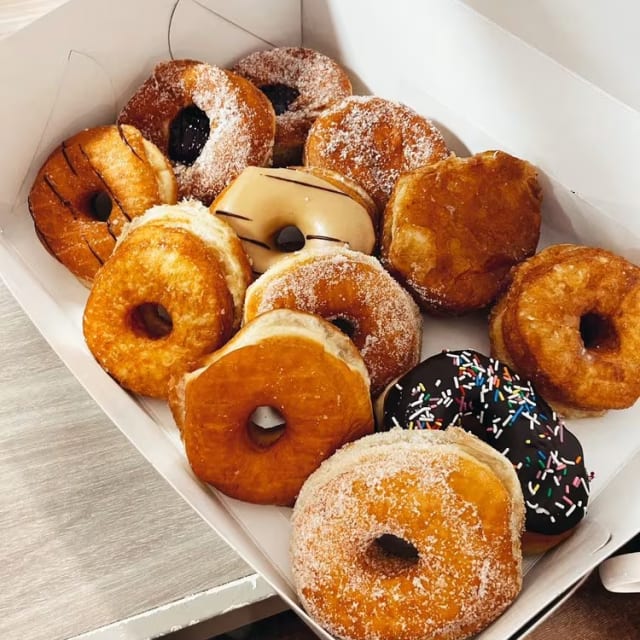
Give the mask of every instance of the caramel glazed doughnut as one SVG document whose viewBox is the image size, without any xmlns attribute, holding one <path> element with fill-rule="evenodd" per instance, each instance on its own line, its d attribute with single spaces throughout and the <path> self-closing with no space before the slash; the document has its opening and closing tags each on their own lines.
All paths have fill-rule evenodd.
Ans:
<svg viewBox="0 0 640 640">
<path fill-rule="evenodd" d="M 408 293 L 387 273 L 375 258 L 342 247 L 328 247 L 323 249 L 305 250 L 289 255 L 270 268 L 248 288 L 245 300 L 243 323 L 247 323 L 260 314 L 275 308 L 291 308 L 319 315 L 333 323 L 349 336 L 361 353 L 371 379 L 371 393 L 375 398 L 388 383 L 415 365 L 419 360 L 422 334 L 422 319 L 418 308 Z"/>
<path fill-rule="evenodd" d="M 609 409 L 621 409 L 633 405 L 640 395 L 640 268 L 621 257 L 601 249 L 565 244 L 548 247 L 513 270 L 509 287 L 492 312 L 490 319 L 490 335 L 493 354 L 501 358 L 521 374 L 530 378 L 555 410 L 567 417 L 581 417 L 600 414 Z"/>
<path fill-rule="evenodd" d="M 166 398 L 170 379 L 185 372 L 197 359 L 224 344 L 240 321 L 245 290 L 252 277 L 248 259 L 232 229 L 195 201 L 172 206 L 156 206 L 132 223 L 122 236 L 113 255 L 97 274 L 84 312 L 83 329 L 87 345 L 100 365 L 123 386 L 136 393 Z"/>
<path fill-rule="evenodd" d="M 253 83 L 270 99 L 276 114 L 276 134 L 274 152 L 274 166 L 283 166 L 301 163 L 303 147 L 309 128 L 321 112 L 352 93 L 351 83 L 345 71 L 335 62 L 323 54 L 307 48 L 295 47 L 283 47 L 255 52 L 240 60 L 233 70 Z"/>
<path fill-rule="evenodd" d="M 198 369 L 181 377 L 169 397 L 172 411 L 181 429 L 188 460 L 196 476 L 229 496 L 253 503 L 291 505 L 308 475 L 341 445 L 373 431 L 373 417 L 369 391 L 369 379 L 362 359 L 351 341 L 331 324 L 316 316 L 296 311 L 280 309 L 263 314 L 245 326 L 222 348 L 205 358 Z M 263 429 L 257 420 L 255 411 L 267 407 L 275 410 L 281 419 L 278 425 Z"/>
<path fill-rule="evenodd" d="M 259 274 L 293 251 L 346 244 L 355 250 L 371 254 L 375 244 L 375 207 L 366 193 L 346 178 L 330 172 L 284 169 L 270 169 L 249 167 L 211 204 L 211 211 L 225 219 L 235 230 L 252 262 L 254 271 Z"/>
<path fill-rule="evenodd" d="M 165 153 L 173 163 L 178 182 L 180 198 L 196 198 L 208 205 L 224 187 L 248 165 L 271 165 L 275 131 L 275 114 L 269 100 L 250 82 L 231 72 L 205 63 L 191 60 L 173 60 L 157 64 L 152 74 L 134 94 L 119 115 L 118 122 L 132 124 L 137 127 Z"/>
<path fill-rule="evenodd" d="M 487 445 L 459 428 L 442 431 L 394 431 L 365 437 L 333 454 L 305 483 L 293 511 L 290 551 L 294 583 L 302 604 L 312 618 L 336 636 L 345 640 L 461 640 L 482 630 L 511 603 L 521 589 L 521 563 L 520 536 L 524 514 L 522 494 L 510 462 Z"/>
<path fill-rule="evenodd" d="M 47 250 L 85 284 L 89 285 L 97 271 L 110 255 L 125 224 L 154 205 L 164 203 L 176 203 L 177 185 L 170 164 L 155 145 L 142 137 L 138 130 L 129 125 L 115 126 L 111 125 L 84 130 L 64 141 L 48 158 L 37 174 L 28 198 L 29 208 L 38 236 Z"/>
<path fill-rule="evenodd" d="M 569 535 L 586 514 L 589 492 L 588 476 L 584 466 L 582 447 L 577 439 L 536 392 L 531 383 L 517 375 L 506 365 L 471 350 L 447 351 L 427 359 L 390 386 L 383 401 L 377 407 L 379 429 L 386 430 L 395 427 L 410 429 L 445 429 L 452 426 L 460 426 L 477 436 L 509 459 L 517 473 L 525 499 L 526 511 L 526 532 L 524 542 L 526 552 L 539 552 L 556 544 Z"/>
</svg>

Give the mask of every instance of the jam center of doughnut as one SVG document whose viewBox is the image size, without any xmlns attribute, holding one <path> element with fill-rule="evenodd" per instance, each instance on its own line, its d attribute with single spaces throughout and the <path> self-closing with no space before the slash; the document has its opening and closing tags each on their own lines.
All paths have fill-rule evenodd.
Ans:
<svg viewBox="0 0 640 640">
<path fill-rule="evenodd" d="M 190 165 L 196 161 L 209 137 L 211 127 L 209 119 L 205 112 L 193 105 L 182 109 L 174 118 L 170 124 L 169 129 L 168 154 L 172 161 Z"/>
<path fill-rule="evenodd" d="M 288 111 L 289 107 L 298 97 L 300 93 L 296 88 L 280 83 L 274 83 L 259 87 L 261 91 L 265 94 L 272 104 L 276 115 L 281 115 L 287 111 Z"/>
<path fill-rule="evenodd" d="M 581 316 L 579 328 L 580 333 L 585 349 L 593 351 L 616 351 L 619 347 L 619 337 L 615 328 L 610 319 L 597 313 L 589 312 Z"/>
<path fill-rule="evenodd" d="M 153 302 L 151 303 L 143 303 L 135 307 L 131 312 L 130 318 L 133 331 L 140 336 L 154 340 L 166 337 L 170 334 L 173 328 L 173 324 L 171 316 L 165 307 L 158 303 Z"/>
<path fill-rule="evenodd" d="M 106 191 L 99 191 L 91 196 L 89 202 L 89 212 L 91 217 L 96 220 L 103 222 L 107 221 L 111 213 L 113 205 L 112 199 Z"/>
<path fill-rule="evenodd" d="M 286 425 L 286 421 L 284 417 L 276 408 L 266 405 L 256 407 L 256 408 L 249 417 L 247 428 L 251 441 L 260 448 L 268 448 L 281 438 L 284 433 Z"/>
<path fill-rule="evenodd" d="M 366 551 L 366 559 L 377 571 L 381 571 L 387 575 L 394 575 L 406 571 L 417 564 L 420 556 L 417 548 L 410 542 L 402 538 L 386 532 L 373 540 L 369 545 Z"/>
<path fill-rule="evenodd" d="M 287 253 L 297 251 L 303 248 L 305 244 L 305 236 L 295 225 L 289 225 L 280 229 L 274 236 L 274 244 L 279 251 Z"/>
<path fill-rule="evenodd" d="M 357 330 L 357 326 L 354 320 L 348 317 L 344 316 L 336 316 L 327 319 L 348 337 L 352 339 Z"/>
</svg>

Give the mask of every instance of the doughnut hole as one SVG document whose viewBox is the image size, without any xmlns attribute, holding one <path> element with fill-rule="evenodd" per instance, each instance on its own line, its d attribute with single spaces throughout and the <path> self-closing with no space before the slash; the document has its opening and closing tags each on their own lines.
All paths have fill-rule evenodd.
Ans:
<svg viewBox="0 0 640 640">
<path fill-rule="evenodd" d="M 205 112 L 193 104 L 180 110 L 171 122 L 169 126 L 168 155 L 170 160 L 187 165 L 192 165 L 198 158 L 209 137 L 211 126 L 209 119 Z"/>
<path fill-rule="evenodd" d="M 268 448 L 274 444 L 283 436 L 286 425 L 286 420 L 279 410 L 271 406 L 264 405 L 256 407 L 249 417 L 247 428 L 249 436 L 253 444 L 261 448 Z"/>
<path fill-rule="evenodd" d="M 288 225 L 275 232 L 273 241 L 276 247 L 279 251 L 287 253 L 297 251 L 303 248 L 305 244 L 305 236 L 300 230 L 300 229 L 293 225 Z"/>
<path fill-rule="evenodd" d="M 620 344 L 618 334 L 613 323 L 609 317 L 593 312 L 588 312 L 581 316 L 579 324 L 579 330 L 581 338 L 585 348 L 590 351 L 606 351 L 613 352 L 619 349 Z"/>
<path fill-rule="evenodd" d="M 385 533 L 373 539 L 365 551 L 365 561 L 381 573 L 388 576 L 392 576 L 405 572 L 413 567 L 418 563 L 420 558 L 418 550 L 411 542 L 405 539 L 389 533 Z"/>
<path fill-rule="evenodd" d="M 88 209 L 88 213 L 91 218 L 98 221 L 105 222 L 107 221 L 112 211 L 113 203 L 109 194 L 105 191 L 99 191 L 89 196 Z"/>
<path fill-rule="evenodd" d="M 349 338 L 352 339 L 358 330 L 358 326 L 356 321 L 352 318 L 342 315 L 337 315 L 339 316 L 329 317 L 326 319 L 330 322 Z"/>
<path fill-rule="evenodd" d="M 169 335 L 173 328 L 173 322 L 170 314 L 164 306 L 158 303 L 152 302 L 147 302 L 136 306 L 131 310 L 130 317 L 130 322 L 133 332 L 139 336 L 153 340 L 161 339 Z"/>
<path fill-rule="evenodd" d="M 296 88 L 280 83 L 275 83 L 261 86 L 259 88 L 267 97 L 271 103 L 274 109 L 276 115 L 281 115 L 288 111 L 290 106 L 298 97 L 300 93 Z"/>
</svg>

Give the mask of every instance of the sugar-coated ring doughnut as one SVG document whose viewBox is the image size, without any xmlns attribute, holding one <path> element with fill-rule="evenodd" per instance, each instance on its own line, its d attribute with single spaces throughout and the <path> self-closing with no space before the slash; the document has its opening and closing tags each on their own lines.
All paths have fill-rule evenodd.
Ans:
<svg viewBox="0 0 640 640">
<path fill-rule="evenodd" d="M 120 113 L 118 121 L 135 125 L 166 154 L 173 163 L 178 182 L 180 198 L 196 198 L 208 205 L 223 188 L 248 165 L 271 165 L 275 128 L 275 114 L 269 100 L 253 84 L 232 72 L 201 62 L 190 60 L 174 60 L 159 63 L 151 75 L 134 94 Z"/>
<path fill-rule="evenodd" d="M 308 614 L 335 636 L 344 640 L 412 640 L 423 637 L 432 640 L 462 640 L 482 630 L 511 603 L 522 587 L 520 538 L 523 516 L 522 495 L 513 469 L 506 459 L 475 437 L 459 429 L 409 432 L 397 429 L 389 433 L 377 433 L 346 446 L 326 461 L 306 482 L 294 507 L 290 548 L 293 577 L 297 593 Z"/>
<path fill-rule="evenodd" d="M 169 379 L 188 369 L 196 359 L 220 346 L 230 337 L 234 313 L 233 302 L 217 257 L 201 239 L 184 229 L 149 225 L 132 232 L 97 274 L 84 312 L 83 329 L 87 345 L 100 365 L 124 387 L 140 394 L 158 397 L 166 397 Z"/>
<path fill-rule="evenodd" d="M 183 405 L 173 409 L 175 415 L 182 415 L 182 435 L 188 459 L 196 476 L 228 495 L 248 502 L 287 505 L 292 504 L 306 478 L 323 460 L 344 443 L 373 431 L 373 419 L 367 372 L 356 348 L 340 331 L 320 318 L 300 312 L 281 309 L 263 314 L 241 329 L 225 346 L 206 358 L 199 369 L 184 376 L 179 392 L 170 396 L 174 401 L 179 400 Z M 283 420 L 275 429 L 263 429 L 254 419 L 254 411 L 265 407 L 276 410 Z"/>
<path fill-rule="evenodd" d="M 90 284 L 96 272 L 110 255 L 125 224 L 155 204 L 176 202 L 177 186 L 170 164 L 157 147 L 143 137 L 136 128 L 126 125 L 118 126 L 108 125 L 82 131 L 66 140 L 50 155 L 37 174 L 29 195 L 29 207 L 38 236 L 48 251 L 86 284 Z"/>
<path fill-rule="evenodd" d="M 383 390 L 388 383 L 415 365 L 419 361 L 422 333 L 422 319 L 417 306 L 406 291 L 385 271 L 376 258 L 344 248 L 332 248 L 298 252 L 282 260 L 268 270 L 248 288 L 245 302 L 243 322 L 247 323 L 260 314 L 275 308 L 290 308 L 320 315 L 340 328 L 349 336 L 361 353 L 371 380 L 371 392 L 374 397 Z"/>
<path fill-rule="evenodd" d="M 352 249 L 371 254 L 375 244 L 375 232 L 370 210 L 357 187 L 342 189 L 332 182 L 308 172 L 291 169 L 271 169 L 247 167 L 211 205 L 211 211 L 225 219 L 236 231 L 252 261 L 254 271 L 259 274 L 295 250 L 306 250 L 324 246 L 348 245 Z M 355 200 L 350 194 L 358 196 Z"/>
<path fill-rule="evenodd" d="M 528 380 L 521 378 L 503 363 L 470 350 L 460 351 L 446 351 L 425 360 L 390 386 L 383 400 L 376 408 L 379 429 L 403 428 L 411 430 L 438 429 L 460 426 L 477 436 L 509 459 L 517 473 L 525 499 L 527 537 L 523 541 L 528 553 L 552 547 L 570 534 L 586 514 L 589 492 L 589 479 L 585 469 L 582 448 L 576 437 L 569 431 Z"/>
<path fill-rule="evenodd" d="M 265 93 L 273 105 L 276 115 L 276 134 L 274 152 L 274 167 L 301 163 L 303 146 L 309 129 L 315 120 L 325 109 L 351 94 L 352 90 L 349 78 L 344 70 L 330 58 L 312 49 L 299 47 L 282 47 L 251 53 L 236 64 L 233 70 L 253 83 Z"/>
<path fill-rule="evenodd" d="M 309 131 L 304 151 L 304 164 L 332 169 L 350 178 L 362 186 L 370 195 L 380 210 L 384 209 L 397 179 L 403 173 L 449 156 L 449 151 L 441 134 L 433 123 L 405 105 L 373 96 L 351 96 L 329 108 L 318 117 Z"/>
<path fill-rule="evenodd" d="M 504 287 L 510 268 L 534 253 L 539 239 L 541 219 L 541 192 L 535 168 L 527 162 L 500 151 L 487 151 L 468 158 L 451 157 L 404 174 L 398 180 L 384 213 L 384 222 L 381 240 L 381 258 L 386 267 L 410 290 L 422 308 L 428 312 L 458 314 L 484 308 L 493 302 Z"/>
<path fill-rule="evenodd" d="M 493 354 L 507 362 L 520 374 L 530 378 L 551 405 L 561 414 L 570 417 L 578 417 L 631 406 L 640 397 L 640 379 L 637 373 L 640 368 L 640 268 L 621 257 L 605 250 L 575 245 L 555 245 L 546 249 L 513 270 L 509 289 L 491 314 L 490 327 Z"/>
</svg>

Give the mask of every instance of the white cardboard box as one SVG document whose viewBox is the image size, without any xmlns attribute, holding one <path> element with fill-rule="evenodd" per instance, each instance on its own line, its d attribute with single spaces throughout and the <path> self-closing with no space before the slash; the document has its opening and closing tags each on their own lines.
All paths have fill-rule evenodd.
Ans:
<svg viewBox="0 0 640 640">
<path fill-rule="evenodd" d="M 306 621 L 291 586 L 288 559 L 288 509 L 250 505 L 231 500 L 202 485 L 192 476 L 170 415 L 162 402 L 135 398 L 120 389 L 93 360 L 82 339 L 81 318 L 87 291 L 41 247 L 34 232 L 25 201 L 36 171 L 54 146 L 81 128 L 114 121 L 120 107 L 161 58 L 193 57 L 224 66 L 256 48 L 303 43 L 338 58 L 352 74 L 356 90 L 402 101 L 438 122 L 452 148 L 460 154 L 498 147 L 534 162 L 540 169 L 545 195 L 542 244 L 566 240 L 604 246 L 640 262 L 640 220 L 631 214 L 640 208 L 637 159 L 640 155 L 640 114 L 553 60 L 459 0 L 410 1 L 320 0 L 72 0 L 69 4 L 0 44 L 0 121 L 4 122 L 0 164 L 0 274 L 39 330 L 111 419 L 186 501 L 259 572 Z M 507 639 L 526 627 L 582 576 L 640 530 L 640 503 L 634 494 L 640 475 L 639 407 L 569 424 L 583 442 L 587 467 L 595 472 L 590 514 L 571 539 L 541 559 L 530 559 L 523 592 L 509 610 L 480 636 L 484 639 Z M 448 348 L 470 347 L 488 352 L 485 321 L 479 316 L 451 321 L 425 320 L 424 356 Z"/>
</svg>

